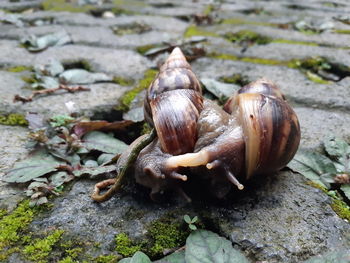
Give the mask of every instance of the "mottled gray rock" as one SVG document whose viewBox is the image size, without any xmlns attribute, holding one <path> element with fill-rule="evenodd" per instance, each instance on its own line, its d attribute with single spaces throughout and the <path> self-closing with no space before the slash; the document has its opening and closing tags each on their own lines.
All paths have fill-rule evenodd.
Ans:
<svg viewBox="0 0 350 263">
<path fill-rule="evenodd" d="M 316 109 L 305 107 L 293 107 L 298 117 L 300 123 L 302 135 L 301 142 L 301 148 L 314 148 L 320 146 L 323 140 L 329 136 L 332 135 L 339 137 L 344 137 L 344 139 L 350 139 L 349 129 L 350 117 L 349 112 L 336 111 Z"/>
<path fill-rule="evenodd" d="M 69 112 L 65 105 L 66 102 L 73 101 L 75 104 L 77 112 L 83 115 L 90 116 L 97 112 L 110 112 L 113 107 L 118 104 L 118 100 L 126 90 L 127 88 L 116 84 L 108 83 L 104 83 L 85 85 L 86 87 L 90 88 L 90 91 L 84 91 L 73 93 L 68 93 L 64 91 L 37 97 L 31 102 L 23 104 L 20 102 L 13 103 L 13 99 L 16 94 L 23 96 L 28 96 L 33 92 L 29 89 L 25 88 L 27 84 L 19 78 L 24 75 L 30 76 L 31 73 L 19 73 L 1 72 L 0 75 L 3 81 L 0 82 L 0 110 L 7 113 L 14 112 L 18 112 L 24 114 L 27 112 L 35 112 L 43 114 L 47 117 L 59 114 L 69 114 Z"/>
<path fill-rule="evenodd" d="M 163 31 L 152 31 L 139 34 L 135 34 L 115 35 L 110 27 L 94 26 L 77 26 L 55 25 L 44 25 L 46 26 L 23 28 L 15 28 L 8 26 L 12 30 L 4 30 L 0 32 L 0 37 L 4 39 L 20 40 L 24 37 L 31 35 L 40 36 L 57 32 L 66 31 L 70 36 L 73 42 L 73 43 L 98 47 L 125 48 L 129 49 L 144 45 L 157 44 L 163 41 L 166 42 L 171 42 L 182 36 L 183 32 L 181 31 L 176 34 L 175 32 L 170 33 Z"/>
<path fill-rule="evenodd" d="M 1 180 L 6 170 L 12 167 L 15 162 L 22 159 L 26 157 L 29 151 L 24 147 L 28 130 L 27 128 L 19 127 L 15 127 L 0 125 L 0 132 L 1 136 L 0 145 L 0 203 L 0 209 L 6 209 L 11 210 L 16 207 L 17 203 L 24 197 L 23 188 L 21 187 L 10 185 L 6 183 Z"/>
<path fill-rule="evenodd" d="M 324 84 L 315 83 L 307 79 L 305 75 L 298 70 L 280 66 L 274 66 L 248 63 L 236 61 L 215 59 L 201 58 L 192 64 L 195 73 L 200 77 L 213 78 L 217 78 L 221 76 L 228 76 L 239 73 L 248 77 L 251 82 L 262 77 L 268 78 L 277 84 L 285 95 L 292 100 L 309 106 L 319 107 L 336 108 L 350 109 L 349 99 L 347 99 L 350 95 L 350 91 L 347 86 L 340 83 Z"/>
<path fill-rule="evenodd" d="M 251 258 L 257 260 L 267 260 L 271 262 L 299 262 L 314 255 L 350 245 L 350 239 L 347 232 L 348 224 L 337 216 L 329 206 L 330 202 L 329 197 L 317 189 L 306 185 L 301 176 L 287 172 L 282 172 L 278 176 L 269 178 L 266 182 L 248 186 L 246 192 L 237 196 L 231 196 L 225 201 L 214 203 L 205 198 L 204 203 L 195 198 L 193 203 L 185 206 L 177 203 L 161 204 L 154 203 L 140 190 L 118 194 L 106 203 L 98 204 L 91 201 L 89 194 L 93 186 L 93 181 L 80 181 L 75 183 L 71 191 L 63 197 L 58 198 L 54 201 L 55 209 L 47 216 L 33 222 L 32 227 L 33 231 L 44 231 L 52 226 L 65 229 L 77 238 L 94 242 L 101 242 L 101 249 L 113 250 L 115 234 L 125 232 L 134 238 L 145 238 L 147 233 L 147 226 L 153 221 L 165 216 L 169 213 L 175 213 L 174 222 L 181 220 L 184 214 L 198 215 L 201 219 L 209 223 L 207 227 L 212 228 L 230 239 Z"/>
</svg>

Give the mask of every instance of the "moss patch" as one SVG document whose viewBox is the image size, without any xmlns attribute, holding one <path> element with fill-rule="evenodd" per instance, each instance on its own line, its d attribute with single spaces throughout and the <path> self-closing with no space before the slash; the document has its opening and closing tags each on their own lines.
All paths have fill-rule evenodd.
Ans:
<svg viewBox="0 0 350 263">
<path fill-rule="evenodd" d="M 121 233 L 117 235 L 115 239 L 116 241 L 116 251 L 120 254 L 125 257 L 129 257 L 131 256 L 138 251 L 141 250 L 141 245 L 135 245 L 132 241 L 128 236 L 128 235 L 124 233 Z"/>
<path fill-rule="evenodd" d="M 99 256 L 93 260 L 93 262 L 98 263 L 114 263 L 119 262 L 117 261 L 121 258 L 119 256 L 115 255 L 102 255 L 100 256 Z"/>
<path fill-rule="evenodd" d="M 11 72 L 19 72 L 28 71 L 32 71 L 33 69 L 32 67 L 28 66 L 16 66 L 8 68 L 7 67 L 6 71 Z"/>
<path fill-rule="evenodd" d="M 143 90 L 148 88 L 151 83 L 159 71 L 150 69 L 145 72 L 144 77 L 144 78 L 140 80 L 136 87 L 127 92 L 121 97 L 120 102 L 116 109 L 124 112 L 128 111 L 130 104 L 137 94 Z"/>
<path fill-rule="evenodd" d="M 116 235 L 116 251 L 120 254 L 126 257 L 133 255 L 137 251 L 141 251 L 148 255 L 150 258 L 155 259 L 162 257 L 165 250 L 180 247 L 185 244 L 186 239 L 190 232 L 188 226 L 182 221 L 170 214 L 163 217 L 155 221 L 151 222 L 147 228 L 148 232 L 145 237 L 143 241 L 135 241 L 130 239 L 127 234 L 123 233 Z"/>
<path fill-rule="evenodd" d="M 274 43 L 290 44 L 299 45 L 316 46 L 321 46 L 317 43 L 304 41 L 298 41 L 286 39 L 272 39 L 271 42 Z"/>
<path fill-rule="evenodd" d="M 249 77 L 244 76 L 240 74 L 234 74 L 230 76 L 224 76 L 219 78 L 219 80 L 225 83 L 235 84 L 240 86 L 242 87 L 246 85 L 250 82 L 248 78 Z"/>
<path fill-rule="evenodd" d="M 130 79 L 126 79 L 122 77 L 114 77 L 113 80 L 113 82 L 119 85 L 124 86 L 129 86 L 133 85 L 134 81 Z"/>
<path fill-rule="evenodd" d="M 37 211 L 37 209 L 29 207 L 29 200 L 27 200 L 18 205 L 18 206 L 13 212 L 6 215 L 3 215 L 0 221 L 0 261 L 4 260 L 16 250 L 12 247 L 16 242 L 20 241 L 22 232 L 26 229 L 33 219 L 33 218 Z"/>
<path fill-rule="evenodd" d="M 15 113 L 11 113 L 13 114 L 5 115 L 0 115 L 0 124 L 4 125 L 17 126 L 28 126 L 28 122 L 23 115 Z"/>
<path fill-rule="evenodd" d="M 54 232 L 45 238 L 36 240 L 31 244 L 26 246 L 23 251 L 24 256 L 28 259 L 35 262 L 39 263 L 43 263 L 48 262 L 47 258 L 52 250 L 54 245 L 60 240 L 62 235 L 64 231 L 62 230 L 55 230 Z"/>
<path fill-rule="evenodd" d="M 169 219 L 162 219 L 151 223 L 151 224 L 148 230 L 150 236 L 153 241 L 153 246 L 149 248 L 149 253 L 148 253 L 151 257 L 155 257 L 162 256 L 164 250 L 179 247 L 183 245 L 189 233 L 182 228 L 180 223 L 173 222 Z"/>
<path fill-rule="evenodd" d="M 188 27 L 185 32 L 184 35 L 185 38 L 189 38 L 193 36 L 204 36 L 215 37 L 219 37 L 219 35 L 213 32 L 210 32 L 200 28 L 194 25 L 192 25 Z"/>
<path fill-rule="evenodd" d="M 279 24 L 270 23 L 264 22 L 260 22 L 247 20 L 236 18 L 231 18 L 229 19 L 225 19 L 221 21 L 221 24 L 239 25 L 245 24 L 256 25 L 264 26 L 275 27 L 281 27 L 281 25 Z"/>
<path fill-rule="evenodd" d="M 270 43 L 272 40 L 271 38 L 261 35 L 253 31 L 247 30 L 241 30 L 239 31 L 234 33 L 230 32 L 226 33 L 223 37 L 234 43 L 236 43 L 240 45 L 250 45 L 255 44 L 262 45 Z"/>
<path fill-rule="evenodd" d="M 54 11 L 61 12 L 59 11 L 78 12 L 86 12 L 97 7 L 95 7 L 91 5 L 78 5 L 78 1 L 76 0 L 69 1 L 63 0 L 44 0 L 41 6 L 43 10 L 48 11 Z"/>
<path fill-rule="evenodd" d="M 350 222 L 350 207 L 344 202 L 340 200 L 334 199 L 331 205 L 331 206 L 334 211 L 340 218 L 345 219 L 349 222 Z"/>
</svg>

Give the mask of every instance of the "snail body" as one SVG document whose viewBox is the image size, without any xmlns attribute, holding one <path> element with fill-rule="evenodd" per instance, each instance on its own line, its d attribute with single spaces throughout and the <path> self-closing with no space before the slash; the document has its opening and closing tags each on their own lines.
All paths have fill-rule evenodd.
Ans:
<svg viewBox="0 0 350 263">
<path fill-rule="evenodd" d="M 151 197 L 162 191 L 173 188 L 182 192 L 180 183 L 187 180 L 187 175 L 194 174 L 209 181 L 214 193 L 218 197 L 223 197 L 230 190 L 232 183 L 240 189 L 244 189 L 241 183 L 256 175 L 273 173 L 284 167 L 293 157 L 297 150 L 300 139 L 300 129 L 297 117 L 276 85 L 265 79 L 260 79 L 242 88 L 228 100 L 223 109 L 210 100 L 203 99 L 199 82 L 179 48 L 175 48 L 148 89 L 144 107 L 145 119 L 156 129 L 157 137 L 154 141 L 140 152 L 135 164 L 135 173 L 137 182 L 152 189 Z"/>
</svg>

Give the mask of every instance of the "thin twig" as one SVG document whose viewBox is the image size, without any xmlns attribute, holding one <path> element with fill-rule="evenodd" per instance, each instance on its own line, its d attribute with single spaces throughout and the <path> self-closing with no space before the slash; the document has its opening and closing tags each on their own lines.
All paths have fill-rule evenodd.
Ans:
<svg viewBox="0 0 350 263">
<path fill-rule="evenodd" d="M 31 102 L 35 96 L 54 93 L 59 90 L 65 90 L 71 93 L 77 92 L 80 91 L 88 91 L 91 89 L 89 88 L 80 86 L 72 87 L 67 86 L 62 84 L 60 84 L 57 88 L 47 89 L 34 91 L 30 96 L 26 97 L 21 96 L 17 94 L 14 97 L 13 102 L 15 102 L 19 101 L 23 103 Z"/>
<path fill-rule="evenodd" d="M 129 168 L 133 165 L 137 158 L 141 150 L 151 143 L 156 136 L 156 131 L 153 129 L 150 134 L 146 136 L 137 144 L 133 148 L 130 152 L 125 164 L 121 168 L 120 166 L 119 172 L 115 179 L 111 179 L 100 182 L 95 185 L 94 190 L 91 196 L 92 200 L 99 202 L 103 202 L 108 200 L 112 197 L 114 193 L 118 191 L 122 185 L 126 177 Z M 101 189 L 103 189 L 113 184 L 113 185 L 107 192 L 102 195 L 99 194 Z"/>
</svg>

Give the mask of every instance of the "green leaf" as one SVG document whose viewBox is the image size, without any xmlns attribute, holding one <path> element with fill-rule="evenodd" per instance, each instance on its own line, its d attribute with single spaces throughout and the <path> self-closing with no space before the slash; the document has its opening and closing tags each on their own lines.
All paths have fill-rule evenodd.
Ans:
<svg viewBox="0 0 350 263">
<path fill-rule="evenodd" d="M 50 125 L 53 127 L 57 127 L 64 126 L 74 121 L 74 118 L 68 115 L 54 115 L 50 120 Z"/>
<path fill-rule="evenodd" d="M 128 147 L 128 145 L 121 141 L 109 135 L 102 132 L 94 131 L 87 133 L 83 138 L 83 146 L 90 150 L 97 150 L 102 152 L 107 153 L 115 154 L 124 152 Z"/>
<path fill-rule="evenodd" d="M 240 87 L 236 85 L 232 84 L 229 84 L 217 81 L 214 79 L 210 79 L 205 78 L 201 79 L 201 81 L 204 85 L 206 89 L 207 90 L 218 98 L 220 99 L 224 99 L 225 100 L 234 94 Z"/>
<path fill-rule="evenodd" d="M 106 173 L 115 172 L 116 170 L 116 169 L 115 165 L 110 165 L 108 166 L 90 167 L 85 167 L 79 170 L 77 170 L 73 171 L 74 176 L 79 177 L 83 175 L 89 175 L 92 177 L 102 174 Z"/>
<path fill-rule="evenodd" d="M 304 261 L 304 263 L 349 263 L 350 261 L 350 252 L 345 250 L 341 251 L 334 251 L 321 256 L 316 256 L 311 258 L 311 259 Z"/>
<path fill-rule="evenodd" d="M 198 216 L 196 216 L 192 218 L 191 223 L 194 223 L 198 221 Z"/>
<path fill-rule="evenodd" d="M 66 31 L 61 31 L 55 33 L 49 34 L 39 37 L 32 35 L 28 37 L 21 39 L 21 43 L 25 45 L 25 46 L 29 51 L 33 51 L 36 52 L 41 51 L 51 46 L 60 46 L 72 42 L 71 38 L 70 37 Z"/>
<path fill-rule="evenodd" d="M 39 151 L 35 153 L 35 154 L 24 160 L 16 163 L 13 168 L 6 173 L 3 179 L 4 181 L 14 183 L 14 182 L 21 183 L 27 182 L 33 179 L 44 175 L 51 172 L 56 171 L 56 167 L 62 164 L 56 159 L 50 155 L 49 155 L 44 151 Z"/>
<path fill-rule="evenodd" d="M 231 242 L 224 238 L 219 236 L 211 231 L 201 230 L 196 230 L 190 234 L 186 242 L 186 250 L 185 259 L 186 263 L 244 263 L 249 262 L 241 252 L 233 248 Z"/>
<path fill-rule="evenodd" d="M 60 83 L 67 84 L 89 84 L 93 83 L 100 82 L 112 81 L 114 79 L 112 77 L 107 75 L 103 73 L 94 73 L 81 69 L 72 69 L 65 71 L 59 75 L 59 79 Z"/>
<path fill-rule="evenodd" d="M 135 253 L 132 258 L 127 258 L 123 259 L 118 263 L 152 263 L 150 259 L 149 259 L 147 255 L 146 255 L 142 252 L 139 251 Z"/>
<path fill-rule="evenodd" d="M 336 175 L 337 171 L 332 161 L 328 158 L 318 153 L 314 152 L 299 151 L 291 162 L 287 166 L 292 170 L 301 174 L 310 180 L 322 186 L 327 188 L 325 184 L 321 181 L 320 176 L 327 173 Z"/>
<path fill-rule="evenodd" d="M 350 200 L 350 184 L 344 184 L 342 185 L 341 185 L 340 189 L 342 190 L 346 197 Z"/>
<path fill-rule="evenodd" d="M 187 215 L 184 215 L 184 221 L 188 224 L 192 223 L 191 222 L 191 217 L 190 219 L 189 215 L 185 214 Z"/>
<path fill-rule="evenodd" d="M 195 230 L 197 230 L 197 227 L 193 224 L 189 224 L 189 228 L 194 231 Z"/>
<path fill-rule="evenodd" d="M 115 155 L 113 154 L 103 153 L 98 157 L 97 162 L 100 166 L 101 165 L 105 163 L 107 163 L 111 161 Z"/>
<path fill-rule="evenodd" d="M 338 167 L 338 172 L 349 172 L 346 170 L 350 168 L 350 167 L 346 167 L 349 165 L 350 159 L 350 145 L 345 141 L 339 138 L 331 137 L 327 139 L 324 142 L 325 149 L 330 156 L 334 157 L 338 160 L 340 164 L 338 164 L 337 169 Z"/>
<path fill-rule="evenodd" d="M 55 187 L 61 186 L 61 185 L 74 179 L 74 177 L 73 176 L 68 174 L 69 173 L 62 171 L 61 171 L 53 173 L 49 178 L 50 182 L 50 184 Z"/>
<path fill-rule="evenodd" d="M 156 263 L 186 263 L 185 258 L 185 252 L 183 249 L 182 251 L 176 252 L 173 253 L 155 262 Z"/>
</svg>

